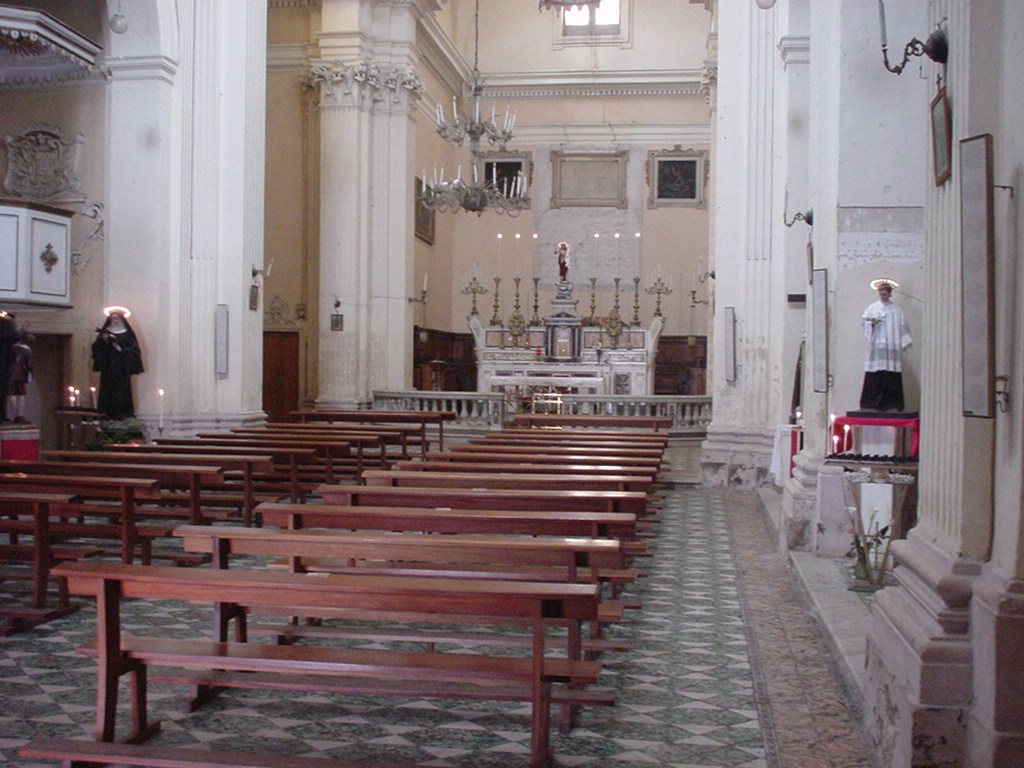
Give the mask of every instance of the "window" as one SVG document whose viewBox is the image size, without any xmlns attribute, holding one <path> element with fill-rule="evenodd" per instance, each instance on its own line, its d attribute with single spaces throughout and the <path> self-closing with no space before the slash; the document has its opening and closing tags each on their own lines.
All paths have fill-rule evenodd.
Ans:
<svg viewBox="0 0 1024 768">
<path fill-rule="evenodd" d="M 567 9 L 563 11 L 563 34 L 567 36 L 582 36 L 619 35 L 621 31 L 620 0 L 602 0 L 597 7 L 586 6 Z"/>
</svg>

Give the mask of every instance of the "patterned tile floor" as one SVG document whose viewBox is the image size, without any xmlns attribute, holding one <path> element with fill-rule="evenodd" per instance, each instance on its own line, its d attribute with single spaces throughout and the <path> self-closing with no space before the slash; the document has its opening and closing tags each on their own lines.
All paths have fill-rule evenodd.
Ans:
<svg viewBox="0 0 1024 768">
<path fill-rule="evenodd" d="M 610 634 L 630 640 L 629 652 L 606 655 L 602 683 L 618 693 L 616 707 L 587 709 L 572 734 L 553 733 L 555 765 L 588 768 L 639 766 L 664 768 L 868 768 L 848 699 L 814 626 L 792 588 L 784 560 L 773 548 L 773 537 L 753 495 L 708 493 L 680 486 L 667 492 L 650 558 L 640 565 L 648 573 L 627 595 L 644 606 Z M 164 722 L 157 743 L 415 764 L 440 768 L 504 768 L 528 765 L 528 707 L 517 704 L 361 698 L 313 694 L 292 695 L 234 690 L 194 714 L 182 713 L 183 686 L 151 685 L 151 713 Z M 6 705 L 0 712 L 0 767 L 48 765 L 17 758 L 17 747 L 36 735 L 91 737 L 94 717 L 95 662 L 74 652 L 75 647 L 93 638 L 95 615 L 90 608 L 0 641 L 0 692 Z M 206 628 L 210 617 L 204 607 L 162 603 L 134 606 L 126 628 L 133 631 L 187 634 Z M 0 603 L 11 599 L 12 582 L 0 584 Z"/>
</svg>

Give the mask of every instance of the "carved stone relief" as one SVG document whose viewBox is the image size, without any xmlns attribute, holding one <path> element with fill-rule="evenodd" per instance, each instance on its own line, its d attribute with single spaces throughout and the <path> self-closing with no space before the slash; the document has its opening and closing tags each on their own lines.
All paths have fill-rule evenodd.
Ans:
<svg viewBox="0 0 1024 768">
<path fill-rule="evenodd" d="M 69 139 L 64 138 L 59 128 L 48 125 L 35 125 L 18 136 L 4 135 L 3 142 L 7 149 L 7 170 L 2 187 L 5 193 L 34 201 L 75 200 L 84 200 L 75 168 L 77 159 L 77 147 L 85 141 L 79 133 Z"/>
</svg>

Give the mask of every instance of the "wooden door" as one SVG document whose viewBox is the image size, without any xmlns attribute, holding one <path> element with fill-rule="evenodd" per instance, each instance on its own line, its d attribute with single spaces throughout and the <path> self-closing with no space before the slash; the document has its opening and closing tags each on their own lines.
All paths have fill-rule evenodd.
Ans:
<svg viewBox="0 0 1024 768">
<path fill-rule="evenodd" d="M 290 331 L 265 331 L 263 335 L 263 393 L 262 406 L 270 421 L 285 421 L 289 419 L 289 412 L 299 409 L 300 376 L 299 333 Z"/>
</svg>

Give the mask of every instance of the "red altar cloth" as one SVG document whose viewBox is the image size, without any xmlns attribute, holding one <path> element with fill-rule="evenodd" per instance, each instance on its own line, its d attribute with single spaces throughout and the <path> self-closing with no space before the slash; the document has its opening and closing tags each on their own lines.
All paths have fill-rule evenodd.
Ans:
<svg viewBox="0 0 1024 768">
<path fill-rule="evenodd" d="M 852 430 L 845 428 L 849 426 L 887 426 L 912 430 L 912 437 L 910 455 L 916 457 L 918 453 L 919 443 L 920 419 L 916 417 L 912 418 L 856 417 L 844 416 L 835 418 L 832 428 L 832 438 L 833 452 L 838 453 L 853 450 L 853 439 Z"/>
</svg>

